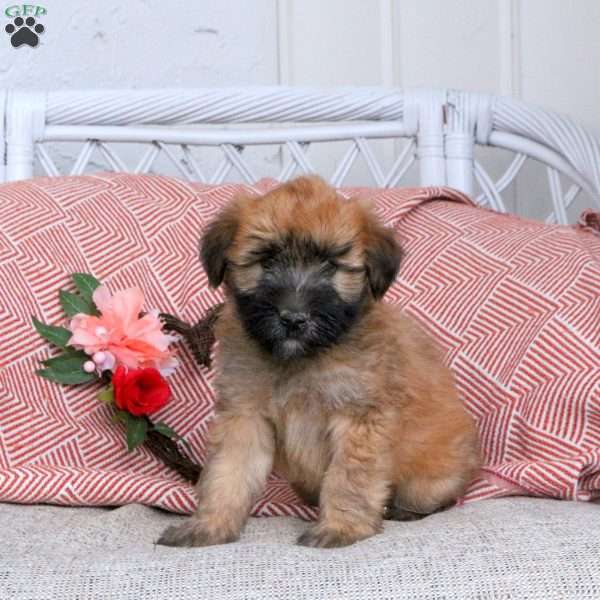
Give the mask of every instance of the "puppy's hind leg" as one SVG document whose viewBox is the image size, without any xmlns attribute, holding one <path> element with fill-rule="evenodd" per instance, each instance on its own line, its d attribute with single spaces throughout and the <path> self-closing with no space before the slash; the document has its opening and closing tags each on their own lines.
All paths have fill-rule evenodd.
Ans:
<svg viewBox="0 0 600 600">
<path fill-rule="evenodd" d="M 428 418 L 420 417 L 419 425 L 405 426 L 395 433 L 396 444 L 394 450 L 394 491 L 389 506 L 387 518 L 398 520 L 415 520 L 452 506 L 463 494 L 467 486 L 478 470 L 480 462 L 477 433 L 473 422 L 464 410 L 450 407 L 445 414 L 430 413 Z"/>
<path fill-rule="evenodd" d="M 414 475 L 401 483 L 391 498 L 384 516 L 387 520 L 408 521 L 419 520 L 429 515 L 440 511 L 451 506 L 462 493 L 465 486 L 464 479 L 450 476 L 438 478 L 433 478 L 425 476 Z"/>
</svg>

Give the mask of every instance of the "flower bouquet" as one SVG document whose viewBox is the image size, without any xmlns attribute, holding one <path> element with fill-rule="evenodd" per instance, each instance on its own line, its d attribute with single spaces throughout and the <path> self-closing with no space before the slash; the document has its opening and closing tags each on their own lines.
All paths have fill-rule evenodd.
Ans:
<svg viewBox="0 0 600 600">
<path fill-rule="evenodd" d="M 191 461 L 180 446 L 184 440 L 166 423 L 151 421 L 150 416 L 165 407 L 173 397 L 167 379 L 175 370 L 179 363 L 170 346 L 180 338 L 164 331 L 166 318 L 173 330 L 181 331 L 184 335 L 197 330 L 168 315 L 162 315 L 156 309 L 143 312 L 144 297 L 141 289 L 134 287 L 111 294 L 108 288 L 90 274 L 76 273 L 71 277 L 79 293 L 60 290 L 59 296 L 60 303 L 67 316 L 66 327 L 48 325 L 33 317 L 33 325 L 42 337 L 61 350 L 60 354 L 42 361 L 43 368 L 35 372 L 40 376 L 63 385 L 95 383 L 102 386 L 97 395 L 98 399 L 114 408 L 113 420 L 124 424 L 128 451 L 132 451 L 143 443 L 157 456 L 189 480 L 196 481 L 201 468 Z"/>
</svg>

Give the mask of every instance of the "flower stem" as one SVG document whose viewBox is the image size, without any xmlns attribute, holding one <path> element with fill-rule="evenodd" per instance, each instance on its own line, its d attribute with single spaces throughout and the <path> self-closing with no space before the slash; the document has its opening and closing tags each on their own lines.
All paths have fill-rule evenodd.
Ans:
<svg viewBox="0 0 600 600">
<path fill-rule="evenodd" d="M 201 473 L 202 467 L 196 463 L 185 453 L 181 449 L 176 441 L 159 432 L 154 430 L 152 421 L 147 416 L 148 430 L 145 446 L 158 458 L 168 466 L 174 470 L 187 480 L 194 484 L 196 483 Z"/>
</svg>

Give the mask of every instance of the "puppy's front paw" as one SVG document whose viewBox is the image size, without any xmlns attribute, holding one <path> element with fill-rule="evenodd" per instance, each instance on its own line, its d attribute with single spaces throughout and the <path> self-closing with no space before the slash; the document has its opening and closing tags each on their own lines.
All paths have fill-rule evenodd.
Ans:
<svg viewBox="0 0 600 600">
<path fill-rule="evenodd" d="M 172 526 L 166 529 L 160 537 L 157 543 L 161 545 L 176 547 L 198 547 L 222 544 L 233 542 L 237 540 L 239 536 L 229 533 L 209 530 L 204 524 L 196 519 L 191 518 L 179 526 Z"/>
<path fill-rule="evenodd" d="M 337 548 L 350 545 L 373 534 L 375 532 L 365 535 L 361 535 L 318 525 L 309 528 L 298 538 L 297 543 L 302 546 L 318 548 Z"/>
</svg>

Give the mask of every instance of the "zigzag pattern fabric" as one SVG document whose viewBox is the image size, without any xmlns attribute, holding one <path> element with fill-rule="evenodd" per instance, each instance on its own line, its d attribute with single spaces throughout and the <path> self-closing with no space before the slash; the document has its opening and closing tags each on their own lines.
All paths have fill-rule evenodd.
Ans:
<svg viewBox="0 0 600 600">
<path fill-rule="evenodd" d="M 467 491 L 464 501 L 518 494 L 576 500 L 600 498 L 600 238 L 594 235 L 499 214 L 475 207 L 469 199 L 452 189 L 420 188 L 416 189 L 340 189 L 345 197 L 358 193 L 371 198 L 381 218 L 396 230 L 407 254 L 399 278 L 385 300 L 401 305 L 440 342 L 466 405 L 478 423 L 486 465 Z M 63 319 L 57 296 L 58 288 L 69 288 L 69 272 L 89 271 L 115 289 L 138 285 L 144 290 L 147 304 L 193 321 L 223 297 L 210 288 L 197 257 L 197 241 L 207 223 L 236 193 L 262 193 L 278 183 L 266 179 L 253 187 L 236 185 L 191 185 L 168 177 L 104 174 L 97 176 L 34 179 L 0 186 L 0 500 L 23 503 L 41 502 L 68 505 L 117 505 L 136 502 L 187 514 L 196 507 L 193 489 L 143 448 L 127 454 L 123 431 L 111 421 L 111 409 L 96 399 L 94 386 L 58 386 L 34 375 L 39 361 L 49 355 L 49 347 L 31 327 L 31 314 L 56 325 Z M 157 417 L 185 436 L 197 461 L 203 461 L 206 433 L 213 407 L 212 372 L 200 369 L 182 346 L 182 365 L 171 379 L 175 399 Z M 283 480 L 274 474 L 252 514 L 315 517 L 315 509 L 303 505 Z"/>
</svg>

